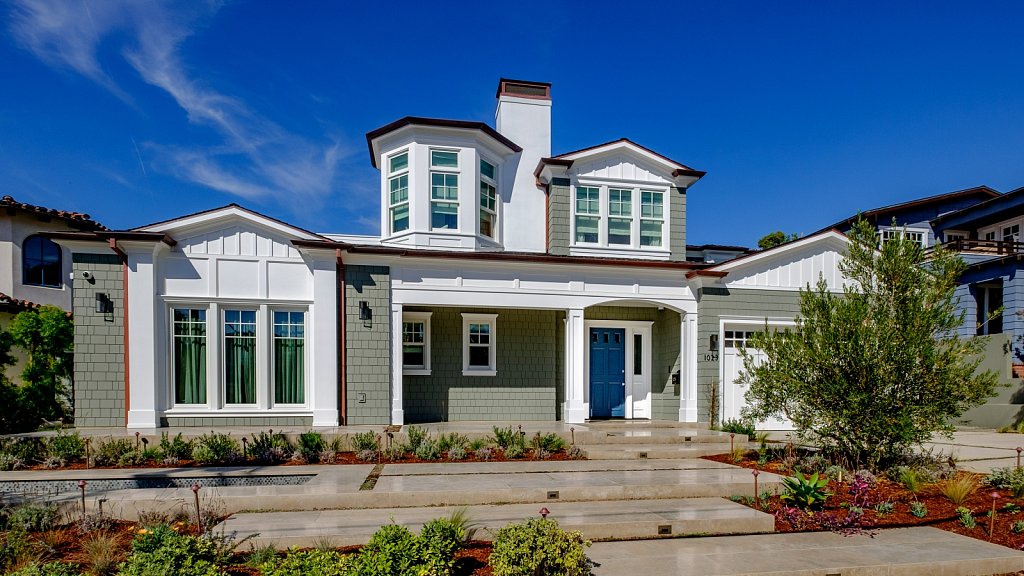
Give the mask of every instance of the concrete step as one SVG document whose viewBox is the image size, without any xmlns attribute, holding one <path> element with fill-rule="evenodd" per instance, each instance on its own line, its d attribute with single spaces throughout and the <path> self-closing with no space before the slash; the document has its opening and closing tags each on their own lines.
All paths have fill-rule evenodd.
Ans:
<svg viewBox="0 0 1024 576">
<path fill-rule="evenodd" d="M 585 447 L 588 459 L 593 460 L 612 460 L 675 459 L 698 458 L 709 455 L 730 453 L 730 444 L 697 443 L 692 445 L 654 444 L 619 444 L 589 445 Z"/>
<path fill-rule="evenodd" d="M 674 536 L 766 533 L 774 531 L 774 520 L 772 516 L 720 498 L 692 498 L 694 499 L 632 500 L 543 504 L 549 511 L 549 518 L 557 519 L 562 528 L 581 531 L 585 538 L 592 540 L 617 540 Z M 429 520 L 449 515 L 458 508 L 451 507 L 421 507 L 417 508 L 383 508 L 354 511 L 247 513 L 234 515 L 222 524 L 226 532 L 235 532 L 240 538 L 256 533 L 255 544 L 271 544 L 280 549 L 296 546 L 309 546 L 316 540 L 326 539 L 336 546 L 365 544 L 381 525 L 394 521 L 416 532 Z M 537 516 L 540 506 L 536 504 L 511 504 L 467 507 L 470 520 L 478 526 L 473 538 L 490 541 L 500 528 L 510 523 Z"/>
<path fill-rule="evenodd" d="M 747 435 L 737 434 L 731 439 L 729 433 L 718 432 L 678 430 L 672 429 L 646 429 L 640 430 L 606 431 L 592 431 L 577 435 L 577 442 L 586 445 L 629 444 L 727 444 L 731 442 L 738 446 L 745 445 L 748 441 Z"/>
</svg>

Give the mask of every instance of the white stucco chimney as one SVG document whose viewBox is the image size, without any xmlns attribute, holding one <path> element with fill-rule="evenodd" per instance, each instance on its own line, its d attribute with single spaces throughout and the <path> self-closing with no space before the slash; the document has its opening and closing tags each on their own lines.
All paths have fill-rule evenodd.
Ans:
<svg viewBox="0 0 1024 576">
<path fill-rule="evenodd" d="M 545 209 L 546 198 L 543 191 L 537 187 L 534 172 L 541 158 L 549 157 L 551 153 L 551 83 L 513 80 L 501 78 L 497 93 L 496 130 L 524 149 L 517 157 L 518 163 L 514 170 L 507 170 L 502 178 L 506 190 L 510 190 L 511 194 L 502 193 L 504 213 L 503 217 L 507 225 L 503 243 L 506 250 L 540 252 L 546 251 Z M 509 167 L 514 163 L 506 162 Z"/>
</svg>

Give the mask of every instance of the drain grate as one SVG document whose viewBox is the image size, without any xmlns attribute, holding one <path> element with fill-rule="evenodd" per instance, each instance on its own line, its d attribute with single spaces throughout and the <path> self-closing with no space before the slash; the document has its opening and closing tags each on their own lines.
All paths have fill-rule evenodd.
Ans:
<svg viewBox="0 0 1024 576">
<path fill-rule="evenodd" d="M 658 525 L 658 535 L 672 535 L 672 525 Z"/>
<path fill-rule="evenodd" d="M 547 494 L 547 499 L 551 500 L 555 499 L 559 499 L 559 491 L 548 491 Z"/>
</svg>

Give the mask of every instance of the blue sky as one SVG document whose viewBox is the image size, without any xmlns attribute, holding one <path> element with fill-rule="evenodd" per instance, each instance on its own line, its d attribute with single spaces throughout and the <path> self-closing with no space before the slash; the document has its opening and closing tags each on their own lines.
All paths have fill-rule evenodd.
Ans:
<svg viewBox="0 0 1024 576">
<path fill-rule="evenodd" d="M 364 134 L 406 114 L 493 122 L 495 84 L 500 76 L 548 81 L 553 85 L 553 153 L 626 137 L 709 174 L 689 191 L 689 242 L 751 244 L 773 229 L 808 233 L 863 209 L 982 184 L 1004 191 L 1024 186 L 1024 45 L 1018 37 L 1024 2 L 687 2 L 656 4 L 614 2 L 388 3 L 231 1 L 167 3 L 137 0 L 0 0 L 0 194 L 51 207 L 88 212 L 112 228 L 126 228 L 234 202 L 317 231 L 376 233 L 378 172 L 370 166 Z"/>
</svg>

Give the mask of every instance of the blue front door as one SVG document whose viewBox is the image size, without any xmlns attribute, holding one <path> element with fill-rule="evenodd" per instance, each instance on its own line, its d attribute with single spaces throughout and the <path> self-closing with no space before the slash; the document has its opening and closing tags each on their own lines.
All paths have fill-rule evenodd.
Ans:
<svg viewBox="0 0 1024 576">
<path fill-rule="evenodd" d="M 625 417 L 625 377 L 624 373 L 625 363 L 625 330 L 610 328 L 590 328 L 590 368 L 589 372 L 590 382 L 591 418 Z"/>
</svg>

